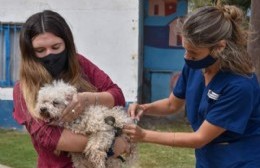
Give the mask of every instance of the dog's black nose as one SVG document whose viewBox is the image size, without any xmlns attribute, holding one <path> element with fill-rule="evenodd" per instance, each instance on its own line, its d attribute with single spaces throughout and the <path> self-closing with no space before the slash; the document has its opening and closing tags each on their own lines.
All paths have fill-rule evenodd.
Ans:
<svg viewBox="0 0 260 168">
<path fill-rule="evenodd" d="M 43 113 L 47 111 L 47 108 L 45 107 L 41 107 L 40 110 L 41 113 Z"/>
<path fill-rule="evenodd" d="M 41 107 L 40 110 L 40 115 L 45 118 L 49 118 L 50 116 L 50 115 L 46 107 Z"/>
</svg>

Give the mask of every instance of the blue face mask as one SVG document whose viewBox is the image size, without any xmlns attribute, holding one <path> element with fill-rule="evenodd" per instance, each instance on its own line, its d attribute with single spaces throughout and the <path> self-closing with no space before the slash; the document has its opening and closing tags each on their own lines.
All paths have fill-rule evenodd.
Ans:
<svg viewBox="0 0 260 168">
<path fill-rule="evenodd" d="M 53 78 L 58 78 L 61 73 L 67 68 L 68 60 L 67 53 L 66 49 L 60 53 L 56 54 L 50 54 L 44 57 L 38 59 L 49 73 L 51 74 Z"/>
<path fill-rule="evenodd" d="M 191 68 L 194 69 L 199 69 L 206 68 L 213 64 L 218 60 L 214 58 L 210 55 L 209 55 L 204 58 L 200 60 L 197 60 L 197 61 L 185 59 L 186 64 Z"/>
</svg>

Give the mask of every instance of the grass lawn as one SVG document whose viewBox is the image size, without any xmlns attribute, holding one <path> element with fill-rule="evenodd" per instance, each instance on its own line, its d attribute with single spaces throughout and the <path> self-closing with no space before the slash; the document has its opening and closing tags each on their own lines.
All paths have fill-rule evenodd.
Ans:
<svg viewBox="0 0 260 168">
<path fill-rule="evenodd" d="M 195 163 L 193 149 L 183 148 L 174 148 L 163 146 L 151 144 L 138 144 L 139 154 L 139 162 L 140 168 L 193 168 Z M 31 143 L 30 137 L 27 133 L 23 133 L 14 131 L 0 130 L 0 163 L 9 166 L 13 168 L 36 168 L 36 154 Z M 191 131 L 190 127 L 184 123 L 176 123 L 174 124 L 167 124 L 154 126 L 150 129 L 156 130 L 171 131 Z"/>
<path fill-rule="evenodd" d="M 14 168 L 35 168 L 36 166 L 36 154 L 33 147 L 29 136 L 27 133 L 23 133 L 14 131 L 0 130 L 0 163 Z"/>
<path fill-rule="evenodd" d="M 195 166 L 194 150 L 189 148 L 176 148 L 178 147 L 173 148 L 171 147 L 152 144 L 143 143 L 139 143 L 141 144 L 138 144 L 139 148 L 140 157 L 140 164 L 139 162 L 141 168 L 194 168 Z M 154 130 L 162 131 L 177 132 L 190 132 L 191 130 L 190 126 L 186 124 L 188 123 L 182 122 L 177 122 L 170 124 L 169 123 L 165 124 L 162 122 L 158 124 L 157 122 L 153 125 L 153 120 L 150 120 L 148 126 L 144 124 L 145 125 L 141 125 L 145 128 L 148 128 Z"/>
</svg>

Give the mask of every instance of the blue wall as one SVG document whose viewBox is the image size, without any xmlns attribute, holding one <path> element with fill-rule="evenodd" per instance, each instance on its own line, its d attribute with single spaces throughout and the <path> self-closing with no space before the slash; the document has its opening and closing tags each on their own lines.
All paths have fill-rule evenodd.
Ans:
<svg viewBox="0 0 260 168">
<path fill-rule="evenodd" d="M 15 129 L 19 129 L 20 131 L 23 127 L 16 122 L 13 118 L 12 116 L 13 108 L 13 101 L 11 100 L 0 100 L 0 128 Z"/>
<path fill-rule="evenodd" d="M 143 70 L 142 103 L 152 102 L 161 99 L 168 97 L 174 87 L 175 77 L 177 75 L 180 73 L 185 62 L 183 57 L 185 52 L 184 48 L 177 43 L 175 46 L 170 45 L 169 41 L 171 33 L 170 32 L 170 26 L 173 21 L 186 15 L 188 7 L 188 0 L 178 0 L 176 6 L 177 11 L 169 15 L 165 16 L 154 15 L 149 13 L 150 10 L 149 5 L 150 0 L 144 0 L 144 12 L 143 35 Z M 179 39 L 177 36 L 173 38 Z"/>
</svg>

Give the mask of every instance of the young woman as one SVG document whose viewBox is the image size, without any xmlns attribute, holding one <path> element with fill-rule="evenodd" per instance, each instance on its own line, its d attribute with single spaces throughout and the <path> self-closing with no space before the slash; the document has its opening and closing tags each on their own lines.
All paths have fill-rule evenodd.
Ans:
<svg viewBox="0 0 260 168">
<path fill-rule="evenodd" d="M 93 104 L 101 104 L 110 107 L 117 105 L 125 106 L 125 101 L 121 89 L 110 79 L 108 75 L 101 70 L 95 65 L 82 55 L 78 54 L 77 55 L 72 33 L 64 18 L 54 11 L 47 10 L 37 13 L 28 18 L 21 31 L 20 38 L 21 60 L 20 75 L 20 79 L 15 86 L 13 95 L 14 101 L 14 110 L 13 115 L 17 122 L 25 126 L 31 136 L 34 147 L 38 154 L 38 162 L 37 167 L 41 168 L 52 167 L 50 168 L 72 167 L 72 161 L 66 152 L 82 152 L 87 143 L 88 139 L 84 135 L 75 134 L 68 130 L 63 128 L 51 125 L 41 120 L 34 110 L 38 91 L 40 87 L 55 80 L 61 79 L 73 85 L 78 89 L 79 93 L 73 96 L 72 101 L 64 111 L 64 121 L 74 120 L 81 113 L 86 106 Z M 124 152 L 127 147 L 127 142 L 122 138 L 117 138 L 115 142 L 114 153 L 118 155 Z M 58 156 L 55 151 L 62 151 Z"/>
<path fill-rule="evenodd" d="M 132 104 L 129 108 L 129 114 L 134 118 L 138 119 L 143 115 L 167 115 L 176 112 L 186 103 L 187 117 L 194 131 L 190 133 L 180 132 L 161 132 L 146 130 L 134 125 L 128 125 L 124 127 L 124 132 L 130 135 L 133 141 L 147 142 L 177 147 L 184 147 L 195 148 L 196 164 L 196 168 L 243 168 L 260 167 L 260 91 L 259 84 L 254 73 L 254 69 L 251 58 L 248 54 L 246 48 L 246 35 L 241 26 L 243 14 L 241 10 L 234 6 L 219 6 L 215 7 L 202 7 L 187 17 L 183 24 L 183 46 L 186 50 L 184 58 L 186 62 L 181 75 L 175 88 L 168 98 L 150 103 L 146 104 Z"/>
</svg>

